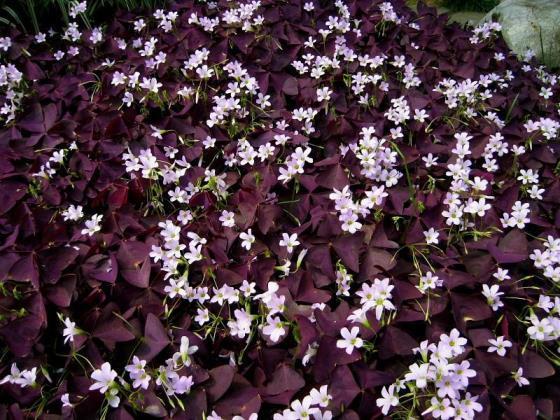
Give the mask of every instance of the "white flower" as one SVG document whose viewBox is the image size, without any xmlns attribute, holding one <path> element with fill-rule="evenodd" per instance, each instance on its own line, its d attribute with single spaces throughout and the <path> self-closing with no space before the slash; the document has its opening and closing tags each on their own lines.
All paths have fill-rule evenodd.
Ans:
<svg viewBox="0 0 560 420">
<path fill-rule="evenodd" d="M 470 363 L 467 359 L 458 364 L 455 365 L 455 371 L 453 379 L 455 382 L 455 387 L 457 387 L 457 382 L 461 385 L 466 388 L 469 384 L 469 378 L 475 377 L 477 374 L 475 370 L 470 368 Z"/>
<path fill-rule="evenodd" d="M 428 168 L 437 164 L 438 157 L 434 157 L 432 153 L 427 153 L 429 154 L 421 158 L 424 162 L 427 169 Z"/>
<path fill-rule="evenodd" d="M 354 213 L 344 213 L 338 218 L 343 222 L 341 226 L 343 230 L 352 234 L 356 233 L 356 232 L 362 228 L 362 224 L 358 220 L 358 215 Z"/>
<path fill-rule="evenodd" d="M 382 409 L 381 410 L 384 415 L 387 415 L 391 407 L 398 405 L 399 401 L 398 397 L 395 393 L 395 385 L 390 385 L 388 389 L 384 386 L 381 391 L 382 397 L 377 399 L 376 402 L 377 406 Z"/>
<path fill-rule="evenodd" d="M 15 362 L 11 364 L 10 374 L 6 375 L 0 382 L 0 386 L 5 383 L 18 384 L 21 388 L 27 387 L 31 387 L 35 386 L 36 382 L 37 374 L 37 368 L 35 367 L 30 370 L 26 370 L 20 371 Z"/>
<path fill-rule="evenodd" d="M 12 45 L 12 43 L 11 38 L 7 37 L 0 37 L 0 50 L 7 51 Z"/>
<path fill-rule="evenodd" d="M 248 230 L 245 234 L 245 232 L 240 233 L 240 237 L 242 240 L 242 247 L 246 249 L 246 250 L 250 250 L 252 245 L 255 241 L 255 237 L 252 233 L 252 229 L 248 229 Z"/>
<path fill-rule="evenodd" d="M 194 383 L 192 376 L 174 376 L 171 384 L 173 393 L 180 395 L 183 394 L 189 394 L 192 387 Z"/>
<path fill-rule="evenodd" d="M 197 309 L 197 314 L 194 319 L 196 323 L 197 323 L 202 326 L 203 325 L 209 321 L 209 313 L 208 309 L 199 309 L 201 308 Z"/>
<path fill-rule="evenodd" d="M 102 364 L 101 369 L 97 369 L 91 374 L 91 378 L 95 381 L 89 388 L 89 390 L 99 390 L 100 393 L 106 393 L 109 388 L 114 384 L 114 381 L 118 374 L 111 368 L 110 362 L 106 362 Z"/>
<path fill-rule="evenodd" d="M 101 226 L 100 224 L 103 218 L 103 215 L 98 214 L 94 214 L 91 219 L 86 221 L 85 224 L 86 228 L 82 229 L 81 234 L 83 235 L 87 234 L 87 235 L 91 236 L 100 231 L 101 230 Z"/>
<path fill-rule="evenodd" d="M 65 328 L 63 330 L 64 344 L 68 343 L 68 341 L 73 342 L 74 340 L 74 336 L 79 334 L 78 333 L 78 329 L 76 327 L 76 323 L 71 321 L 68 317 L 64 319 Z"/>
<path fill-rule="evenodd" d="M 529 184 L 538 184 L 539 180 L 539 175 L 537 171 L 533 171 L 532 169 L 524 170 L 526 169 L 520 169 L 520 174 L 517 178 L 517 180 L 522 181 L 523 186 L 524 185 Z"/>
<path fill-rule="evenodd" d="M 125 92 L 123 96 L 122 102 L 128 107 L 130 107 L 134 101 L 134 98 L 131 92 Z"/>
<path fill-rule="evenodd" d="M 264 334 L 270 337 L 271 341 L 276 342 L 286 333 L 283 322 L 281 321 L 279 317 L 272 317 L 270 315 L 267 319 L 267 323 L 262 330 Z"/>
<path fill-rule="evenodd" d="M 237 291 L 232 287 L 226 284 L 222 285 L 219 289 L 213 288 L 214 294 L 211 300 L 212 303 L 216 302 L 220 305 L 223 305 L 225 300 L 230 304 L 237 302 L 239 298 Z"/>
<path fill-rule="evenodd" d="M 189 245 L 189 249 L 184 255 L 184 256 L 187 260 L 189 264 L 193 264 L 194 262 L 202 260 L 204 257 L 201 252 L 202 248 L 201 244 L 195 246 L 194 247 L 192 243 L 190 244 Z"/>
<path fill-rule="evenodd" d="M 460 332 L 455 328 L 449 333 L 449 336 L 443 333 L 440 337 L 440 342 L 438 348 L 444 355 L 448 355 L 452 357 L 464 353 L 464 347 L 467 343 L 467 339 L 460 336 Z"/>
<path fill-rule="evenodd" d="M 143 77 L 143 81 L 140 83 L 140 87 L 153 93 L 158 93 L 159 89 L 163 86 L 162 83 L 158 82 L 157 79 L 153 78 L 149 78 Z"/>
<path fill-rule="evenodd" d="M 508 273 L 508 271 L 507 269 L 503 269 L 499 267 L 498 266 L 497 272 L 493 274 L 493 277 L 497 279 L 498 281 L 502 281 L 506 280 L 511 279 L 511 278 Z"/>
<path fill-rule="evenodd" d="M 542 86 L 539 95 L 545 99 L 549 99 L 553 94 L 552 90 L 553 89 Z"/>
<path fill-rule="evenodd" d="M 205 149 L 209 149 L 214 147 L 216 142 L 216 139 L 210 136 L 207 136 L 205 140 L 202 141 L 203 145 Z"/>
<path fill-rule="evenodd" d="M 118 397 L 118 390 L 117 388 L 113 388 L 109 390 L 109 392 L 105 394 L 105 396 L 109 405 L 114 408 L 118 407 L 120 403 L 120 397 Z"/>
<path fill-rule="evenodd" d="M 215 412 L 217 411 L 212 411 L 212 413 L 211 414 L 206 416 L 206 420 L 223 420 L 223 418 L 219 415 Z"/>
<path fill-rule="evenodd" d="M 331 411 L 329 410 L 325 410 L 324 412 L 318 411 L 315 413 L 314 414 L 314 420 L 331 420 L 333 419 L 333 415 Z"/>
<path fill-rule="evenodd" d="M 63 216 L 65 221 L 77 221 L 81 219 L 84 215 L 82 206 L 78 206 L 70 205 L 67 209 L 62 212 L 62 216 Z"/>
<path fill-rule="evenodd" d="M 21 377 L 21 373 L 16 363 L 12 363 L 10 371 L 10 374 L 6 375 L 0 382 L 0 385 L 6 383 L 14 383 L 15 380 Z"/>
<path fill-rule="evenodd" d="M 205 64 L 196 69 L 196 72 L 198 76 L 202 79 L 207 79 L 213 76 L 214 72 L 214 70 L 210 68 Z"/>
<path fill-rule="evenodd" d="M 479 397 L 477 396 L 472 396 L 468 391 L 461 402 L 462 407 L 466 410 L 470 418 L 476 417 L 475 412 L 483 412 L 483 406 L 479 403 L 477 401 Z"/>
<path fill-rule="evenodd" d="M 332 92 L 332 90 L 327 87 L 324 87 L 317 89 L 316 93 L 317 99 L 319 102 L 328 101 L 330 100 Z"/>
<path fill-rule="evenodd" d="M 135 355 L 132 360 L 132 364 L 125 366 L 125 370 L 133 377 L 145 369 L 146 361 L 140 359 Z"/>
<path fill-rule="evenodd" d="M 103 34 L 100 28 L 93 28 L 90 36 L 89 39 L 94 45 L 102 41 L 103 39 Z"/>
<path fill-rule="evenodd" d="M 304 357 L 302 358 L 302 362 L 303 366 L 307 366 L 311 360 L 313 358 L 314 358 L 317 353 L 318 348 L 318 344 L 315 342 L 307 346 L 307 348 Z"/>
<path fill-rule="evenodd" d="M 60 399 L 63 407 L 73 407 L 73 405 L 70 401 L 69 397 L 69 393 L 62 394 Z"/>
<path fill-rule="evenodd" d="M 282 233 L 282 239 L 280 240 L 279 245 L 287 248 L 288 253 L 292 253 L 293 252 L 293 248 L 300 244 L 300 243 L 297 239 L 298 237 L 296 233 L 290 235 L 286 233 Z"/>
<path fill-rule="evenodd" d="M 345 327 L 339 332 L 344 339 L 339 339 L 336 344 L 338 348 L 345 349 L 346 353 L 350 355 L 353 352 L 354 348 L 361 348 L 363 345 L 363 340 L 358 337 L 359 331 L 359 327 L 353 327 L 350 331 Z"/>
<path fill-rule="evenodd" d="M 429 116 L 429 114 L 423 109 L 415 109 L 414 116 L 414 120 L 415 120 L 421 123 L 425 123 L 424 122 Z M 428 156 L 434 156 L 430 153 Z M 426 165 L 428 167 L 429 167 L 426 161 L 425 159 Z"/>
<path fill-rule="evenodd" d="M 264 161 L 273 155 L 276 148 L 269 142 L 265 143 L 267 144 L 261 145 L 259 146 L 258 151 L 258 157 L 263 161 Z"/>
<path fill-rule="evenodd" d="M 254 316 L 249 313 L 243 309 L 235 309 L 234 313 L 235 319 L 230 319 L 228 322 L 228 326 L 230 329 L 232 335 L 238 337 L 242 339 L 251 332 L 251 327 Z"/>
<path fill-rule="evenodd" d="M 531 316 L 530 320 L 532 324 L 527 330 L 527 334 L 529 335 L 531 339 L 542 341 L 550 340 L 550 334 L 553 334 L 554 328 L 551 324 L 548 318 L 544 318 L 540 320 L 535 316 Z"/>
<path fill-rule="evenodd" d="M 360 302 L 363 306 L 363 311 L 366 311 L 375 307 L 376 319 L 380 320 L 385 309 L 390 310 L 394 310 L 395 308 L 390 299 L 392 298 L 391 292 L 394 286 L 389 284 L 389 278 L 380 279 L 374 279 L 374 283 L 371 285 L 364 283 L 361 290 L 356 294 L 362 298 Z"/>
<path fill-rule="evenodd" d="M 310 416 L 316 414 L 314 413 L 319 412 L 319 408 L 313 407 L 312 408 L 313 402 L 310 396 L 305 396 L 301 402 L 298 400 L 293 401 L 290 406 L 293 411 L 294 419 L 306 420 L 311 418 Z"/>
<path fill-rule="evenodd" d="M 133 387 L 136 388 L 148 389 L 151 378 L 149 374 L 144 370 L 143 370 L 139 372 L 133 378 Z"/>
<path fill-rule="evenodd" d="M 321 407 L 327 407 L 332 397 L 328 392 L 328 385 L 324 385 L 319 388 L 319 390 L 315 389 L 311 390 L 309 395 L 312 400 L 312 404 L 317 405 Z"/>
<path fill-rule="evenodd" d="M 116 71 L 113 75 L 112 79 L 111 84 L 115 86 L 124 85 L 126 84 L 127 77 L 126 74 L 122 73 L 123 72 Z"/>
<path fill-rule="evenodd" d="M 20 387 L 24 388 L 25 387 L 31 387 L 35 385 L 37 373 L 37 368 L 35 367 L 30 370 L 24 370 L 21 372 L 21 376 L 18 376 L 20 377 L 14 379 L 14 383 L 20 385 Z"/>
<path fill-rule="evenodd" d="M 158 128 L 153 125 L 149 125 L 152 130 L 152 135 L 153 137 L 161 140 L 162 138 L 163 140 L 163 134 L 165 134 L 166 130 L 163 130 Z"/>
<path fill-rule="evenodd" d="M 421 414 L 424 416 L 430 412 L 434 418 L 441 418 L 442 420 L 446 420 L 452 418 L 455 411 L 451 405 L 451 401 L 447 398 L 440 400 L 436 397 L 432 397 L 430 401 L 430 407 Z"/>
<path fill-rule="evenodd" d="M 483 284 L 482 289 L 483 287 L 482 294 L 487 298 L 487 303 L 491 306 L 493 311 L 497 311 L 501 307 L 503 306 L 503 302 L 501 302 L 500 296 L 504 294 L 503 292 L 499 292 L 499 285 L 494 285 L 489 288 L 487 284 Z"/>
<path fill-rule="evenodd" d="M 140 32 L 146 25 L 144 19 L 139 19 L 134 22 L 134 30 L 138 32 Z"/>
<path fill-rule="evenodd" d="M 495 352 L 501 357 L 505 356 L 507 350 L 506 349 L 512 346 L 511 342 L 507 340 L 505 340 L 503 336 L 499 336 L 495 339 L 489 339 L 488 341 L 491 346 L 486 350 L 490 353 Z"/>
<path fill-rule="evenodd" d="M 169 279 L 169 285 L 165 286 L 164 290 L 168 297 L 174 299 L 177 295 L 184 299 L 187 294 L 185 287 L 186 283 L 184 279 L 174 280 L 176 279 Z"/>
<path fill-rule="evenodd" d="M 438 243 L 439 233 L 433 228 L 428 229 L 428 230 L 423 232 L 427 244 L 436 244 Z"/>
<path fill-rule="evenodd" d="M 279 284 L 273 281 L 269 281 L 267 287 L 267 291 L 261 294 L 256 295 L 254 299 L 261 299 L 264 304 L 268 304 L 272 300 L 275 295 L 276 297 L 276 293 L 279 289 Z"/>
<path fill-rule="evenodd" d="M 417 288 L 424 293 L 430 289 L 434 289 L 443 285 L 443 280 L 440 280 L 438 276 L 429 271 L 425 275 L 420 276 L 420 282 Z"/>
<path fill-rule="evenodd" d="M 533 199 L 538 200 L 542 200 L 543 198 L 542 194 L 546 191 L 545 190 L 544 188 L 540 188 L 536 185 L 534 185 L 528 190 L 529 196 Z"/>
<path fill-rule="evenodd" d="M 516 381 L 517 385 L 521 387 L 522 386 L 529 385 L 529 381 L 524 377 L 523 376 L 523 369 L 521 366 L 517 371 L 513 372 L 512 373 L 512 378 Z"/>
<path fill-rule="evenodd" d="M 87 9 L 87 2 L 85 1 L 81 1 L 83 2 L 78 2 L 74 3 L 70 9 L 69 14 L 72 18 L 76 18 L 78 14 L 84 13 Z"/>
<path fill-rule="evenodd" d="M 173 362 L 175 367 L 177 368 L 180 366 L 177 362 L 181 360 L 183 366 L 187 367 L 191 365 L 191 360 L 190 355 L 194 354 L 198 350 L 198 346 L 190 346 L 189 339 L 187 336 L 182 336 L 181 340 L 179 352 L 176 352 L 173 356 Z"/>
<path fill-rule="evenodd" d="M 435 344 L 429 344 L 428 340 L 425 340 L 420 343 L 419 347 L 413 348 L 412 350 L 414 354 L 418 354 L 419 353 L 424 360 L 427 358 L 428 351 L 432 348 L 430 347 L 435 347 Z"/>
<path fill-rule="evenodd" d="M 226 210 L 223 210 L 219 218 L 219 220 L 222 224 L 222 226 L 227 227 L 231 227 L 235 226 L 234 213 Z"/>
<path fill-rule="evenodd" d="M 187 233 L 187 237 L 192 240 L 191 241 L 189 245 L 191 246 L 206 245 L 207 243 L 207 239 L 198 235 L 196 232 L 190 231 L 188 232 Z"/>
<path fill-rule="evenodd" d="M 247 280 L 243 280 L 242 284 L 239 288 L 239 289 L 243 294 L 243 296 L 248 298 L 249 297 L 254 294 L 255 294 L 256 290 L 255 288 L 256 284 L 255 282 L 248 282 Z"/>
<path fill-rule="evenodd" d="M 257 105 L 261 106 L 260 107 L 260 108 L 265 109 L 271 106 L 271 102 L 269 101 L 270 97 L 270 95 L 263 95 L 263 94 L 259 92 L 256 101 Z"/>
<path fill-rule="evenodd" d="M 426 363 L 419 365 L 415 363 L 409 366 L 410 372 L 405 375 L 405 381 L 415 381 L 418 388 L 426 388 L 428 380 L 433 379 L 429 371 L 430 365 L 429 363 Z"/>
<path fill-rule="evenodd" d="M 138 388 L 147 389 L 149 385 L 151 379 L 150 375 L 145 371 L 146 360 L 140 360 L 136 355 L 133 358 L 132 364 L 126 366 L 125 369 L 133 380 L 133 387 Z"/>
</svg>

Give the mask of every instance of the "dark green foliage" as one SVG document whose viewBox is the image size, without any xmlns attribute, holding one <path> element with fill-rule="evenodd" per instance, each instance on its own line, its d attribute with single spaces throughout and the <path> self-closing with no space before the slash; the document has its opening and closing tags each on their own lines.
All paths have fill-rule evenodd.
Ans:
<svg viewBox="0 0 560 420">
<path fill-rule="evenodd" d="M 443 5 L 453 11 L 469 11 L 488 12 L 501 2 L 498 0 L 445 0 Z"/>
<path fill-rule="evenodd" d="M 75 0 L 0 0 L 0 27 L 7 25 L 15 26 L 26 32 L 37 32 L 51 28 L 59 28 L 68 23 L 68 10 Z M 90 21 L 95 22 L 103 22 L 107 16 L 118 10 L 133 10 L 152 9 L 157 6 L 163 6 L 167 0 L 88 0 L 87 16 Z"/>
</svg>

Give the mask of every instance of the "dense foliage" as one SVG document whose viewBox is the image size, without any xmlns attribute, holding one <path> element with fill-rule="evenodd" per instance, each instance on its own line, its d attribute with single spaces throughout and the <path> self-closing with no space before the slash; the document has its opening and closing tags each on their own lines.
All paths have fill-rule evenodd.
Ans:
<svg viewBox="0 0 560 420">
<path fill-rule="evenodd" d="M 558 78 L 533 62 L 529 51 L 522 61 L 510 54 L 493 22 L 466 31 L 420 3 L 417 14 L 399 1 L 307 1 L 199 2 L 185 0 L 144 18 L 126 12 L 101 28 L 80 26 L 86 3 L 74 3 L 68 12 L 73 22 L 61 33 L 25 35 L 12 28 L 0 36 L 0 115 L 5 126 L 0 132 L 0 337 L 2 341 L 0 413 L 9 419 L 50 414 L 54 418 L 253 418 L 297 419 L 394 417 L 473 418 L 554 418 L 560 410 L 559 349 L 560 325 L 560 166 Z"/>
<path fill-rule="evenodd" d="M 443 0 L 443 5 L 451 10 L 456 11 L 473 11 L 488 12 L 498 5 L 500 2 L 500 0 Z"/>
<path fill-rule="evenodd" d="M 51 29 L 58 30 L 69 23 L 73 18 L 67 12 L 75 5 L 79 3 L 75 0 L 0 0 L 0 25 L 9 25 L 17 28 L 25 32 L 37 33 Z M 79 21 L 87 27 L 99 22 L 103 23 L 107 21 L 107 17 L 123 11 L 153 10 L 157 7 L 162 7 L 169 2 L 165 0 L 89 0 L 86 12 L 80 15 Z"/>
</svg>

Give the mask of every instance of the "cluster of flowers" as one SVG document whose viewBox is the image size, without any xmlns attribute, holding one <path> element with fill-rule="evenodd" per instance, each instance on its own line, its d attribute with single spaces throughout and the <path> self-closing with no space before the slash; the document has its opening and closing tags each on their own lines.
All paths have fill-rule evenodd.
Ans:
<svg viewBox="0 0 560 420">
<path fill-rule="evenodd" d="M 387 310 L 391 311 L 396 309 L 391 300 L 392 296 L 391 292 L 394 288 L 394 286 L 390 284 L 390 278 L 385 278 L 381 280 L 375 278 L 373 284 L 363 283 L 360 291 L 356 292 L 356 295 L 360 297 L 360 303 L 361 307 L 355 310 L 347 319 L 354 322 L 365 322 L 367 312 L 371 310 L 375 310 L 375 316 L 378 321 L 382 319 L 383 312 Z"/>
<path fill-rule="evenodd" d="M 98 415 L 178 417 L 256 419 L 259 415 L 277 419 L 395 416 L 471 419 L 479 415 L 498 416 L 521 405 L 551 417 L 560 399 L 557 388 L 534 381 L 521 397 L 514 385 L 526 386 L 531 378 L 558 379 L 560 324 L 560 245 L 556 223 L 560 193 L 558 157 L 558 77 L 533 63 L 530 51 L 522 64 L 510 55 L 499 35 L 499 24 L 484 23 L 472 32 L 447 25 L 422 3 L 414 13 L 401 2 L 310 1 L 180 2 L 145 17 L 117 16 L 115 24 L 81 30 L 88 4 L 76 1 L 69 7 L 70 25 L 61 33 L 0 37 L 0 58 L 17 57 L 0 68 L 0 85 L 10 126 L 0 132 L 0 223 L 0 335 L 7 348 L 1 384 L 11 403 L 5 410 L 25 410 L 34 415 Z M 28 84 L 30 109 L 18 118 L 19 91 Z M 61 337 L 52 339 L 57 326 L 55 313 L 61 322 Z M 414 351 L 423 359 L 410 365 Z"/>
<path fill-rule="evenodd" d="M 560 128 L 560 123 L 552 119 L 543 117 L 537 121 L 529 120 L 524 126 L 528 133 L 532 133 L 538 131 L 548 140 L 557 138 Z M 554 82 L 555 78 L 550 81 Z"/>
<path fill-rule="evenodd" d="M 18 368 L 16 363 L 12 363 L 10 373 L 0 380 L 0 384 L 10 383 L 11 384 L 18 384 L 21 388 L 30 387 L 35 387 L 37 378 L 37 367 L 33 367 L 32 369 L 27 369 L 21 370 Z"/>
<path fill-rule="evenodd" d="M 531 310 L 528 320 L 530 325 L 527 329 L 527 335 L 533 340 L 555 344 L 560 337 L 560 298 L 552 293 L 551 295 L 547 294 L 541 294 L 535 308 Z M 554 286 L 560 283 L 560 239 L 550 235 L 543 242 L 544 250 L 536 249 L 529 256 L 532 261 L 535 268 L 540 271 L 545 278 L 551 280 Z M 539 317 L 537 311 L 547 315 Z M 557 352 L 560 353 L 560 346 L 557 346 Z"/>
<path fill-rule="evenodd" d="M 125 369 L 132 381 L 132 388 L 136 389 L 140 388 L 147 389 L 152 379 L 155 378 L 156 386 L 163 389 L 168 397 L 178 395 L 189 394 L 193 383 L 193 376 L 181 375 L 177 372 L 184 368 L 188 368 L 191 364 L 191 356 L 198 350 L 198 346 L 191 346 L 188 337 L 182 336 L 180 344 L 179 351 L 173 354 L 172 358 L 166 360 L 165 364 L 160 366 L 151 372 L 146 370 L 146 361 L 139 359 L 136 355 L 132 359 L 132 363 L 126 366 Z M 104 362 L 100 369 L 96 369 L 91 375 L 93 382 L 89 389 L 96 390 L 104 394 L 109 404 L 113 407 L 118 407 L 120 402 L 119 392 L 123 392 L 130 390 L 130 386 L 124 378 L 120 377 L 118 382 L 114 381 L 119 376 L 111 367 L 110 363 Z"/>
<path fill-rule="evenodd" d="M 286 160 L 286 168 L 280 167 L 280 175 L 278 179 L 285 183 L 291 180 L 295 175 L 304 173 L 304 167 L 305 163 L 313 163 L 313 160 L 310 156 L 311 148 L 307 147 L 305 149 L 298 147 Z"/>
<path fill-rule="evenodd" d="M 14 120 L 25 92 L 24 88 L 23 73 L 18 70 L 13 64 L 0 64 L 0 106 L 0 117 L 6 124 L 13 120 Z M 9 47 L 11 43 L 10 38 L 0 38 L 0 51 L 6 51 Z"/>
<path fill-rule="evenodd" d="M 467 339 L 461 336 L 458 330 L 454 329 L 448 334 L 442 334 L 437 344 L 424 341 L 413 351 L 421 356 L 423 362 L 410 365 L 404 377 L 388 387 L 383 387 L 381 398 L 377 399 L 377 404 L 382 410 L 383 414 L 388 414 L 392 407 L 397 407 L 401 410 L 407 406 L 399 406 L 399 394 L 405 390 L 416 399 L 429 401 L 423 415 L 431 414 L 433 418 L 445 420 L 450 419 L 472 419 L 483 410 L 482 405 L 477 402 L 478 398 L 467 391 L 469 380 L 477 375 L 476 371 L 472 369 L 469 360 L 464 360 L 459 363 L 452 362 L 452 360 L 464 354 L 466 350 Z"/>
<path fill-rule="evenodd" d="M 214 308 L 211 314 L 205 302 L 221 307 L 227 304 L 231 311 L 233 304 L 239 304 L 240 308 L 234 310 L 227 323 L 230 335 L 249 341 L 253 334 L 253 321 L 258 318 L 264 321 L 257 326 L 272 342 L 278 342 L 286 333 L 286 323 L 279 318 L 285 310 L 285 296 L 278 294 L 279 287 L 276 282 L 270 282 L 266 292 L 256 295 L 255 283 L 246 280 L 237 288 L 225 284 L 219 288 L 214 287 L 211 291 L 205 286 L 191 287 L 188 278 L 189 266 L 204 258 L 201 249 L 207 243 L 207 239 L 199 237 L 194 231 L 186 234 L 191 240 L 189 244 L 189 250 L 185 252 L 186 245 L 179 243 L 181 228 L 169 221 L 160 223 L 161 230 L 160 234 L 164 241 L 163 248 L 153 244 L 150 255 L 156 263 L 161 260 L 163 269 L 170 284 L 165 287 L 166 294 L 172 299 L 179 297 L 190 302 L 197 302 L 200 306 L 194 321 L 201 326 L 205 326 L 212 318 L 213 322 L 208 327 L 208 334 L 215 325 L 224 320 Z M 284 234 L 278 245 L 285 247 L 290 254 L 298 244 L 297 235 Z M 241 232 L 239 236 L 243 248 L 250 250 L 255 240 L 250 228 L 247 232 Z M 251 314 L 248 305 L 252 301 L 259 301 L 265 309 L 264 313 L 258 316 Z M 230 225 L 234 214 L 225 210 L 222 214 L 222 223 Z M 287 268 L 281 268 L 289 270 L 289 263 Z"/>
<path fill-rule="evenodd" d="M 401 19 L 397 13 L 395 11 L 392 4 L 388 2 L 384 2 L 379 5 L 380 10 L 382 14 L 382 20 L 388 22 L 401 23 Z"/>
<path fill-rule="evenodd" d="M 162 263 L 162 268 L 166 273 L 167 278 L 173 276 L 180 275 L 179 269 L 181 264 L 185 262 L 191 264 L 204 258 L 201 253 L 202 246 L 207 242 L 205 238 L 201 238 L 195 232 L 189 232 L 190 241 L 188 246 L 188 251 L 184 251 L 187 247 L 185 244 L 181 243 L 180 238 L 181 227 L 168 220 L 157 225 L 161 228 L 160 234 L 163 240 L 163 248 L 155 245 L 152 246 L 150 256 L 156 264 L 160 259 Z M 204 289 L 195 294 L 204 298 L 208 295 Z M 171 285 L 175 288 L 175 285 Z"/>
<path fill-rule="evenodd" d="M 494 72 L 480 76 L 480 80 L 476 81 L 469 79 L 458 81 L 452 78 L 447 78 L 438 83 L 434 91 L 441 93 L 445 98 L 445 103 L 450 110 L 458 110 L 462 112 L 465 117 L 474 117 L 479 110 L 482 113 L 485 109 L 483 104 L 485 100 L 490 99 L 498 89 L 502 90 L 508 87 L 507 77 L 512 78 L 512 74 L 506 74 L 506 77 L 502 77 Z M 502 121 L 497 121 L 495 114 L 489 112 L 485 115 L 497 123 L 497 125 L 503 125 Z M 493 83 L 497 85 L 495 89 L 490 88 Z"/>
<path fill-rule="evenodd" d="M 391 100 L 391 106 L 385 115 L 388 119 L 398 125 L 404 124 L 410 117 L 410 108 L 407 102 L 405 97 L 399 97 Z"/>
<path fill-rule="evenodd" d="M 446 219 L 447 226 L 460 226 L 460 229 L 464 231 L 476 226 L 473 220 L 477 216 L 481 218 L 485 216 L 486 212 L 491 208 L 491 204 L 485 201 L 495 198 L 485 193 L 488 189 L 488 181 L 480 177 L 476 177 L 472 180 L 470 179 L 471 167 L 473 162 L 465 157 L 471 154 L 470 145 L 471 136 L 465 132 L 455 133 L 456 144 L 452 151 L 456 161 L 447 164 L 447 170 L 446 174 L 452 178 L 450 188 L 451 191 L 447 193 L 444 202 L 449 208 L 441 213 Z"/>
<path fill-rule="evenodd" d="M 476 44 L 490 39 L 496 36 L 502 29 L 501 25 L 497 22 L 483 22 L 473 29 L 473 34 L 470 39 L 470 43 Z"/>
<path fill-rule="evenodd" d="M 300 400 L 291 401 L 290 408 L 285 409 L 282 413 L 275 413 L 272 420 L 310 419 L 312 415 L 314 420 L 328 420 L 332 419 L 332 412 L 326 409 L 333 397 L 329 394 L 327 385 L 323 385 L 318 389 L 312 389 L 307 396 L 304 397 Z"/>
<path fill-rule="evenodd" d="M 520 201 L 516 201 L 513 205 L 510 213 L 504 212 L 501 219 L 502 225 L 504 228 L 511 227 L 516 227 L 522 230 L 530 220 L 529 216 L 530 214 L 530 207 L 528 203 L 523 203 Z"/>
<path fill-rule="evenodd" d="M 340 191 L 335 188 L 334 192 L 330 193 L 329 198 L 335 202 L 335 210 L 338 212 L 342 230 L 350 233 L 354 233 L 358 231 L 362 228 L 362 224 L 358 221 L 360 216 L 368 216 L 375 207 L 380 206 L 384 198 L 388 195 L 383 186 L 378 187 L 372 186 L 371 190 L 366 192 L 366 196 L 358 202 L 354 202 L 352 198 L 352 193 L 347 185 Z"/>
<path fill-rule="evenodd" d="M 380 186 L 372 185 L 370 190 L 365 191 L 365 197 L 355 203 L 352 197 L 352 193 L 348 185 L 340 191 L 336 189 L 328 196 L 334 203 L 343 230 L 350 233 L 354 233 L 362 228 L 362 224 L 358 221 L 360 217 L 368 217 L 374 209 L 382 207 L 383 199 L 389 195 L 385 188 L 395 186 L 403 174 L 396 169 L 397 163 L 397 152 L 393 151 L 386 140 L 377 138 L 373 135 L 375 131 L 372 127 L 364 127 L 361 131 L 359 143 L 352 143 L 342 151 L 344 155 L 349 151 L 353 152 L 360 161 L 361 173 L 367 178 L 385 184 Z"/>
</svg>

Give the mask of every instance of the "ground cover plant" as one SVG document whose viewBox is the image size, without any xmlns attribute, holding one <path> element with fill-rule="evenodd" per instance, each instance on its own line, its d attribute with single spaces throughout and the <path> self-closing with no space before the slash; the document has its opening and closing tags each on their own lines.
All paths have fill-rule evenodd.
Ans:
<svg viewBox="0 0 560 420">
<path fill-rule="evenodd" d="M 16 27 L 24 32 L 38 32 L 49 29 L 58 30 L 67 25 L 78 17 L 68 14 L 77 2 L 73 0 L 0 0 L 0 24 Z M 167 4 L 166 0 L 90 0 L 85 11 L 80 13 L 78 21 L 89 28 L 97 22 L 107 23 L 107 16 L 111 16 L 120 9 L 146 11 L 159 7 L 163 7 Z"/>
<path fill-rule="evenodd" d="M 68 11 L 73 20 L 64 32 L 26 35 L 8 27 L 0 38 L 0 115 L 0 337 L 2 341 L 0 410 L 3 418 L 329 419 L 334 418 L 555 418 L 559 413 L 560 261 L 560 191 L 558 77 L 527 56 L 514 58 L 501 39 L 498 24 L 488 23 L 467 31 L 421 4 L 412 12 L 402 1 L 180 1 L 144 17 L 124 11 L 100 27 L 86 28 L 79 19 L 88 5 L 76 2 Z"/>
</svg>

